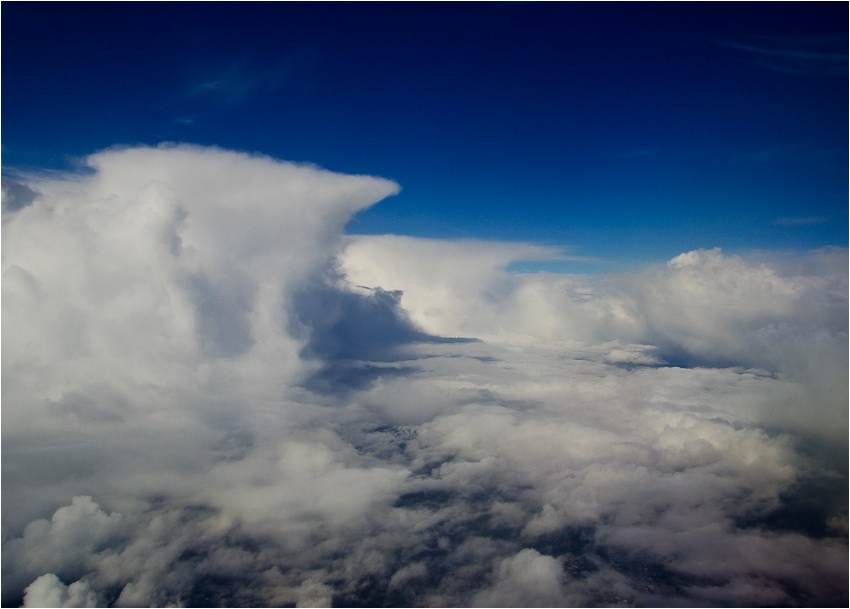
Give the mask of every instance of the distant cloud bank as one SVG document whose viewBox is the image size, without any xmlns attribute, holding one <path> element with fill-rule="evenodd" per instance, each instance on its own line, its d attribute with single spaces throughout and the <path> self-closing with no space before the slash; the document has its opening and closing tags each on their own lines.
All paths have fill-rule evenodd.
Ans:
<svg viewBox="0 0 850 609">
<path fill-rule="evenodd" d="M 3 185 L 3 604 L 33 606 L 609 606 L 831 606 L 847 604 L 848 254 L 833 247 L 799 255 L 731 256 L 717 249 L 696 250 L 633 273 L 591 276 L 506 272 L 514 261 L 558 259 L 558 251 L 530 244 L 343 235 L 351 216 L 399 190 L 394 182 L 211 148 L 173 145 L 109 150 L 89 156 L 87 175 L 23 175 Z"/>
</svg>

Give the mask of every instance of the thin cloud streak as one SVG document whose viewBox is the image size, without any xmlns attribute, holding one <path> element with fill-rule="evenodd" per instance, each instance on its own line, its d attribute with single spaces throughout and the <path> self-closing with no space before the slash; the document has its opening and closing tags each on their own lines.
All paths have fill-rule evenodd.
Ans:
<svg viewBox="0 0 850 609">
<path fill-rule="evenodd" d="M 261 62 L 251 58 L 246 58 L 240 61 L 233 61 L 205 70 L 199 70 L 187 83 L 182 93 L 182 97 L 190 102 L 209 101 L 224 107 L 240 105 L 263 93 L 278 91 L 293 87 L 296 79 L 303 70 L 305 65 L 312 61 L 315 50 L 311 47 L 304 47 L 290 51 L 283 57 L 267 62 Z"/>
<path fill-rule="evenodd" d="M 821 216 L 806 216 L 804 217 L 786 217 L 780 218 L 774 221 L 774 224 L 778 226 L 805 226 L 824 223 L 829 221 L 829 218 Z"/>
<path fill-rule="evenodd" d="M 751 42 L 745 42 L 730 40 L 715 40 L 716 43 L 729 48 L 745 52 L 754 64 L 774 72 L 792 75 L 817 76 L 848 76 L 847 38 L 775 37 L 761 37 Z"/>
</svg>

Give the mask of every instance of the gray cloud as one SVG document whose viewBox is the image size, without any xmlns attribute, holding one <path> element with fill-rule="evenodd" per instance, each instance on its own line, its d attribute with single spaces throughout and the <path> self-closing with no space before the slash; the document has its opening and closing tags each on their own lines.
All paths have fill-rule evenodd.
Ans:
<svg viewBox="0 0 850 609">
<path fill-rule="evenodd" d="M 325 393 L 368 388 L 381 377 L 404 376 L 416 371 L 416 367 L 397 363 L 418 359 L 408 348 L 419 343 L 438 343 L 467 342 L 471 339 L 441 337 L 421 332 L 409 319 L 400 305 L 401 292 L 365 288 L 345 283 L 342 278 L 323 277 L 293 294 L 291 299 L 290 330 L 295 336 L 303 337 L 306 342 L 300 353 L 303 358 L 322 362 L 322 367 L 306 379 L 305 386 L 314 391 Z"/>
<path fill-rule="evenodd" d="M 253 308 L 256 289 L 249 277 L 236 275 L 227 278 L 227 283 L 220 287 L 214 286 L 206 274 L 199 273 L 190 277 L 187 282 L 196 311 L 197 330 L 202 348 L 207 354 L 214 356 L 236 356 L 246 353 L 255 344 L 249 316 Z"/>
<path fill-rule="evenodd" d="M 3 604 L 74 606 L 399 606 L 638 606 L 841 605 L 847 602 L 847 255 L 842 248 L 790 255 L 730 256 L 718 250 L 697 250 L 633 273 L 607 277 L 508 273 L 503 269 L 516 260 L 551 259 L 557 252 L 525 244 L 437 241 L 388 236 L 343 238 L 343 226 L 353 213 L 398 190 L 391 181 L 329 172 L 221 150 L 180 146 L 113 150 L 93 155 L 91 175 L 28 179 L 26 187 L 41 195 L 9 213 L 3 227 Z"/>
<path fill-rule="evenodd" d="M 407 319 L 399 304 L 401 293 L 379 289 L 357 292 L 338 288 L 321 282 L 295 294 L 293 298 L 294 320 L 304 328 L 309 337 L 301 355 L 325 360 L 354 359 L 376 361 L 394 360 L 399 347 L 415 342 L 429 340 L 429 336 L 415 328 Z"/>
<path fill-rule="evenodd" d="M 88 587 L 86 583 L 78 581 L 68 586 L 62 583 L 56 575 L 51 573 L 43 575 L 38 578 L 25 589 L 24 600 L 24 607 L 99 607 L 98 598 Z"/>
<path fill-rule="evenodd" d="M 16 211 L 31 204 L 38 194 L 26 185 L 4 177 L 2 183 L 2 208 L 4 213 Z"/>
</svg>

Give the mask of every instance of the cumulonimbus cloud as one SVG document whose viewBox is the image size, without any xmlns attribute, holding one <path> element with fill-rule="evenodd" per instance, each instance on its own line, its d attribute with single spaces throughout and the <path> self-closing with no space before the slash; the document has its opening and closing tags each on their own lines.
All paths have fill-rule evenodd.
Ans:
<svg viewBox="0 0 850 609">
<path fill-rule="evenodd" d="M 602 276 L 507 273 L 513 260 L 557 258 L 555 250 L 524 244 L 342 235 L 346 221 L 358 211 L 399 189 L 386 179 L 338 174 L 260 156 L 187 146 L 106 150 L 88 158 L 92 171 L 81 175 L 18 176 L 3 223 L 3 603 L 32 606 L 287 605 L 743 605 L 844 604 L 847 600 L 847 251 L 833 248 L 794 257 L 776 254 L 743 257 L 700 249 L 636 272 Z"/>
</svg>

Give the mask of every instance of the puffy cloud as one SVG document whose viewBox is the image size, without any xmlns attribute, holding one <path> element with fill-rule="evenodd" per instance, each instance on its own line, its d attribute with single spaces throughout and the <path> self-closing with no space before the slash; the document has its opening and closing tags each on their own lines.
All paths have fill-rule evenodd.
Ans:
<svg viewBox="0 0 850 609">
<path fill-rule="evenodd" d="M 525 244 L 342 235 L 350 216 L 399 188 L 385 179 L 338 174 L 252 155 L 185 146 L 107 150 L 90 157 L 88 174 L 20 176 L 20 193 L 33 193 L 26 204 L 3 205 L 3 603 L 32 606 L 367 605 L 824 605 L 846 603 L 847 251 L 737 256 L 701 249 L 635 272 L 600 276 L 508 273 L 504 268 L 514 260 L 558 258 L 554 249 Z"/>
<path fill-rule="evenodd" d="M 531 274 L 509 274 L 500 269 L 509 261 L 546 254 L 520 244 L 495 244 L 490 251 L 484 244 L 454 243 L 453 259 L 465 261 L 461 266 L 447 261 L 447 244 L 438 240 L 361 236 L 350 238 L 340 264 L 350 279 L 358 283 L 402 290 L 401 303 L 417 323 L 434 334 L 475 336 L 491 342 L 516 344 L 611 345 L 607 361 L 617 364 L 651 365 L 664 362 L 672 365 L 757 368 L 798 381 L 805 390 L 764 414 L 772 423 L 795 426 L 846 444 L 847 360 L 847 250 L 828 248 L 791 260 L 779 255 L 774 259 L 750 261 L 715 250 L 696 250 L 679 255 L 664 265 L 629 274 L 606 276 Z"/>
<path fill-rule="evenodd" d="M 511 557 L 503 559 L 497 567 L 495 577 L 496 582 L 492 589 L 482 591 L 476 594 L 473 600 L 473 606 L 490 607 L 515 607 L 522 606 L 533 607 L 538 606 L 543 607 L 560 606 L 572 600 L 564 594 L 562 582 L 563 574 L 561 566 L 557 560 L 548 556 L 544 556 L 532 549 L 525 549 Z"/>
<path fill-rule="evenodd" d="M 39 577 L 25 589 L 24 602 L 24 607 L 97 607 L 97 597 L 84 582 L 75 582 L 68 586 L 62 583 L 56 575 L 50 573 Z"/>
<path fill-rule="evenodd" d="M 9 554 L 25 557 L 18 566 L 19 571 L 14 577 L 31 577 L 46 570 L 50 572 L 52 579 L 44 580 L 33 587 L 31 594 L 38 595 L 49 593 L 67 597 L 68 591 L 60 587 L 60 582 L 54 573 L 72 581 L 82 577 L 89 569 L 89 562 L 92 556 L 121 537 L 122 521 L 120 514 L 107 515 L 89 496 L 73 497 L 71 505 L 60 508 L 54 513 L 50 521 L 42 519 L 31 521 L 24 530 L 23 536 L 8 543 L 6 547 Z"/>
<path fill-rule="evenodd" d="M 482 329 L 489 328 L 488 337 L 492 334 L 502 336 L 507 329 L 498 323 L 507 315 L 504 307 L 511 306 L 515 289 L 513 277 L 504 272 L 504 267 L 512 261 L 530 259 L 557 259 L 558 252 L 549 248 L 520 243 L 493 243 L 477 241 L 449 241 L 420 239 L 402 236 L 383 235 L 348 237 L 345 253 L 340 260 L 340 269 L 351 280 L 359 284 L 397 290 L 403 292 L 402 303 L 414 322 L 429 332 L 440 335 L 457 336 L 471 335 L 482 338 Z"/>
<path fill-rule="evenodd" d="M 40 195 L 4 226 L 3 267 L 4 343 L 14 355 L 3 370 L 17 379 L 3 396 L 32 404 L 27 410 L 11 408 L 5 413 L 11 420 L 20 415 L 37 424 L 47 424 L 52 418 L 31 415 L 49 400 L 59 401 L 68 388 L 105 381 L 155 392 L 157 388 L 193 387 L 241 366 L 229 359 L 244 354 L 243 369 L 255 358 L 276 359 L 280 376 L 299 373 L 298 344 L 287 334 L 283 296 L 329 262 L 342 227 L 352 213 L 398 190 L 392 182 L 369 177 L 348 176 L 241 154 L 180 146 L 121 150 L 101 153 L 88 158 L 94 173 L 80 178 L 35 179 L 29 184 Z M 161 404 L 161 398 L 150 395 L 149 404 Z"/>
</svg>

